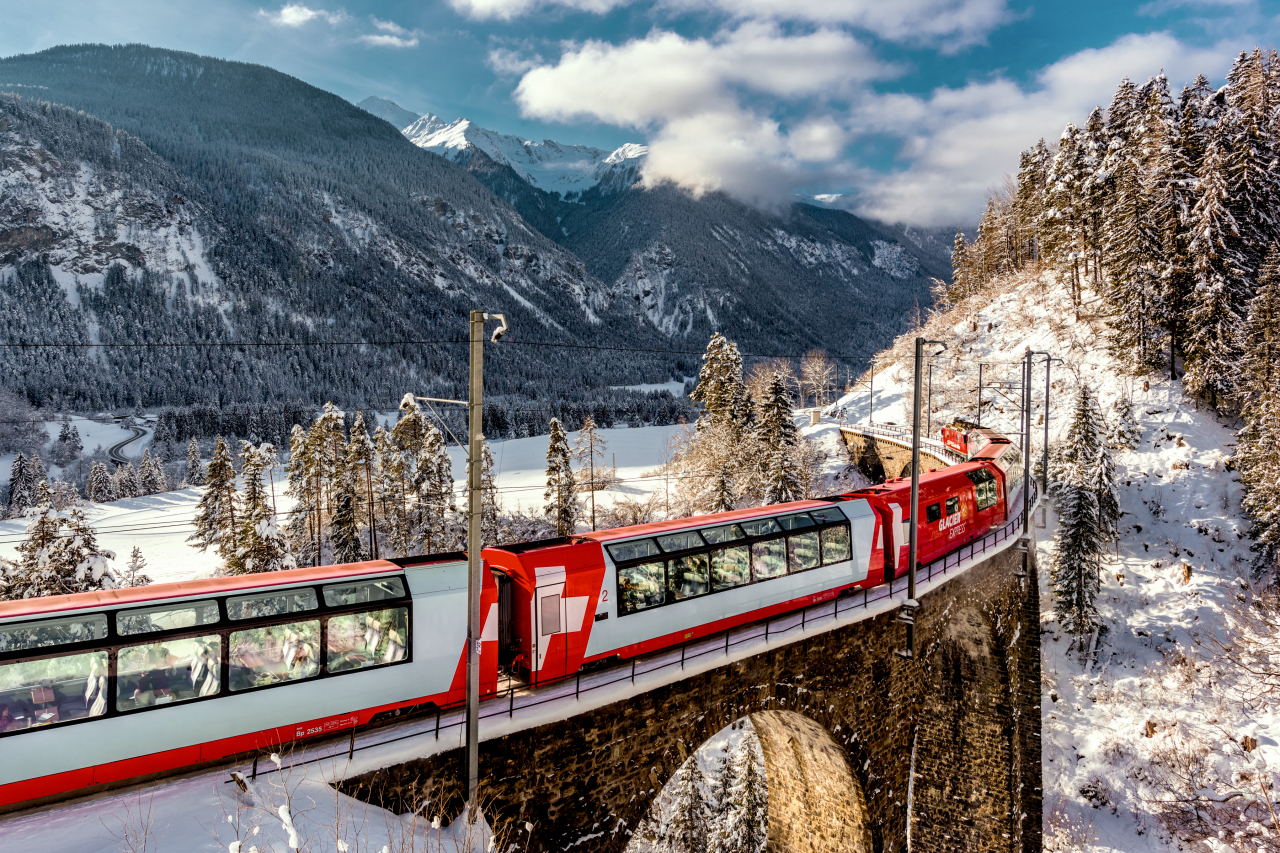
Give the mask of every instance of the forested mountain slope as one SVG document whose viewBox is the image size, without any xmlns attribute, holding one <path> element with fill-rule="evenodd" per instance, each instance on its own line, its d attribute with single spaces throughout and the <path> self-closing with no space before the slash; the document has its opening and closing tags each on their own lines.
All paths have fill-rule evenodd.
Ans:
<svg viewBox="0 0 1280 853">
<path fill-rule="evenodd" d="M 113 257 L 127 274 L 103 290 L 88 282 L 109 309 L 148 320 L 111 330 L 95 315 L 101 306 L 72 297 L 66 309 L 114 340 L 190 340 L 172 300 L 181 293 L 215 291 L 226 334 L 231 340 L 300 342 L 456 339 L 465 333 L 465 313 L 477 305 L 508 312 L 514 339 L 654 345 L 655 337 L 636 308 L 612 296 L 572 255 L 543 236 L 464 170 L 411 144 L 387 123 L 338 98 L 271 69 L 138 46 L 74 46 L 0 60 L 0 76 L 13 91 L 83 110 L 114 125 L 93 130 L 100 136 L 119 130 L 139 137 L 159 158 L 136 176 L 133 162 L 76 146 L 77 128 L 92 122 L 71 112 L 7 98 L 6 109 L 22 133 L 8 141 L 19 161 L 42 157 L 57 136 L 66 170 L 114 171 L 122 184 L 134 180 L 143 196 L 175 191 L 199 210 L 202 255 L 182 273 L 130 248 Z M 356 406 L 395 403 L 408 383 L 424 391 L 456 391 L 466 367 L 463 349 L 438 343 L 393 347 L 207 349 L 192 355 L 205 369 L 188 384 L 160 379 L 142 354 L 102 356 L 122 380 L 80 391 L 64 387 L 25 388 L 36 403 L 59 399 L 80 408 L 114 404 L 334 398 Z M 601 352 L 589 363 L 546 350 L 522 350 L 518 358 L 496 353 L 489 391 L 537 396 L 549 386 L 577 389 L 678 373 L 691 367 L 642 355 Z M 83 257 L 73 269 L 11 235 L 21 229 L 48 227 L 44 202 L 32 197 L 7 207 L 0 224 L 9 248 L 4 288 L 13 295 L 52 278 L 91 273 Z M 147 230 L 128 204 L 110 209 L 118 235 Z M 9 302 L 35 333 L 44 329 L 44 309 L 17 297 Z M 31 185 L 41 198 L 67 197 L 63 181 L 51 173 Z M 26 356 L 38 361 L 70 357 L 45 351 Z M 169 167 L 162 182 L 152 174 L 162 164 Z M 102 255 L 91 266 L 105 274 Z M 57 377 L 47 365 L 35 373 Z M 77 215 L 93 217 L 91 204 Z"/>
</svg>

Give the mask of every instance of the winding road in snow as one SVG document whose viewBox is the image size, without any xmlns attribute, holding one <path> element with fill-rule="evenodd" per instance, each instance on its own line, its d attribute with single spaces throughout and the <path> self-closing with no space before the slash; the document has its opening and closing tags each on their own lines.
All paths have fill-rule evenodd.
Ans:
<svg viewBox="0 0 1280 853">
<path fill-rule="evenodd" d="M 118 466 L 127 464 L 131 461 L 123 454 L 123 448 L 133 442 L 146 435 L 146 430 L 130 422 L 121 425 L 132 432 L 132 436 L 112 446 L 108 451 L 108 456 L 111 462 Z"/>
</svg>

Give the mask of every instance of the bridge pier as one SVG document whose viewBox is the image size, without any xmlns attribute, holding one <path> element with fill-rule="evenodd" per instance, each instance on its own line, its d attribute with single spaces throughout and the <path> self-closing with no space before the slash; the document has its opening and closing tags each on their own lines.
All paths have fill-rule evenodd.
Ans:
<svg viewBox="0 0 1280 853">
<path fill-rule="evenodd" d="M 1039 728 L 1039 620 L 1035 565 L 1022 572 L 1024 552 L 1009 547 L 924 593 L 915 617 L 919 655 L 911 661 L 894 654 L 905 643 L 905 629 L 890 612 L 875 615 L 569 718 L 483 742 L 481 746 L 482 796 L 494 821 L 534 827 L 528 850 L 622 851 L 672 774 L 705 741 L 733 721 L 750 715 L 765 752 L 770 792 L 770 852 L 903 851 L 910 819 L 913 851 L 1040 851 L 1042 807 Z M 455 813 L 461 804 L 461 749 L 350 778 L 340 786 L 348 793 L 404 813 L 431 795 L 431 812 Z"/>
</svg>

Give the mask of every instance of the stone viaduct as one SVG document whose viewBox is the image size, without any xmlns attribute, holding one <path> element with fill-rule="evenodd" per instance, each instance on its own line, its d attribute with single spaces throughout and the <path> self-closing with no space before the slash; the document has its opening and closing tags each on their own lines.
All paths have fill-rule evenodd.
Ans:
<svg viewBox="0 0 1280 853">
<path fill-rule="evenodd" d="M 673 772 L 707 739 L 736 720 L 749 716 L 762 742 L 769 784 L 769 845 L 771 853 L 861 851 L 1040 851 L 1041 843 L 1040 657 L 1037 570 L 1024 541 L 1015 536 L 995 551 L 922 588 L 915 618 L 917 655 L 904 658 L 906 628 L 891 608 L 821 632 L 561 720 L 481 743 L 482 795 L 495 822 L 534 828 L 525 850 L 623 851 Z M 461 750 L 453 750 L 346 780 L 343 790 L 402 812 L 426 791 L 460 804 Z"/>
<path fill-rule="evenodd" d="M 887 429 L 880 434 L 863 428 L 841 428 L 841 436 L 849 454 L 850 462 L 873 482 L 882 482 L 887 479 L 910 475 L 911 451 L 910 432 L 895 436 Z M 942 468 L 954 463 L 957 459 L 946 459 L 946 450 L 935 442 L 921 442 L 922 469 Z"/>
</svg>

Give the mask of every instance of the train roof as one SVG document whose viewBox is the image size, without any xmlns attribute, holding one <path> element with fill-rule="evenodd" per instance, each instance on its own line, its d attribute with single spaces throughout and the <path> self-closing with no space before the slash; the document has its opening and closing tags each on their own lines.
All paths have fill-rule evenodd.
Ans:
<svg viewBox="0 0 1280 853">
<path fill-rule="evenodd" d="M 402 559 L 391 561 L 384 560 L 300 568 L 275 572 L 200 579 L 133 587 L 0 602 L 0 621 L 10 618 L 83 610 L 117 608 L 150 601 L 213 595 L 250 589 L 319 582 L 355 576 L 383 574 L 408 567 L 455 561 L 460 558 L 455 553 Z"/>
</svg>

